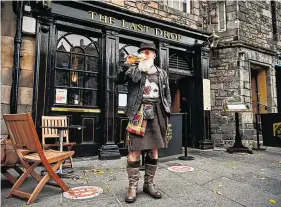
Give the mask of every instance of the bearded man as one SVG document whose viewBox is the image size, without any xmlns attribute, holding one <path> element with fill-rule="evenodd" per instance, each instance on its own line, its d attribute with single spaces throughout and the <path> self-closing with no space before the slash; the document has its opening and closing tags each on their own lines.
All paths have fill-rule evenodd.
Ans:
<svg viewBox="0 0 281 207">
<path fill-rule="evenodd" d="M 138 181 L 139 181 L 140 155 L 142 150 L 150 151 L 146 157 L 145 162 L 145 170 L 143 191 L 152 197 L 158 199 L 162 197 L 160 191 L 155 187 L 154 178 L 156 172 L 158 160 L 158 148 L 168 148 L 167 133 L 167 126 L 170 113 L 171 99 L 168 77 L 166 71 L 154 65 L 154 61 L 156 57 L 157 51 L 154 43 L 142 43 L 138 52 L 144 56 L 144 59 L 136 63 L 131 60 L 130 55 L 122 66 L 115 78 L 115 82 L 118 84 L 123 84 L 128 82 L 128 97 L 125 112 L 131 122 L 133 121 L 135 116 L 138 112 L 143 104 L 154 110 L 148 119 L 144 136 L 129 133 L 129 140 L 128 145 L 129 153 L 127 161 L 127 169 L 129 184 L 127 195 L 125 197 L 125 201 L 128 203 L 132 203 L 136 201 Z"/>
</svg>

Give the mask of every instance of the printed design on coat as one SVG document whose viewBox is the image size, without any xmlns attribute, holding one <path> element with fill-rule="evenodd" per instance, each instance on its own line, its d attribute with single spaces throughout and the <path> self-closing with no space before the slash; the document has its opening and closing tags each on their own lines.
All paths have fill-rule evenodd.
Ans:
<svg viewBox="0 0 281 207">
<path fill-rule="evenodd" d="M 159 89 L 158 85 L 154 82 L 150 82 L 147 78 L 146 81 L 144 89 L 143 98 L 158 98 L 159 96 Z"/>
</svg>

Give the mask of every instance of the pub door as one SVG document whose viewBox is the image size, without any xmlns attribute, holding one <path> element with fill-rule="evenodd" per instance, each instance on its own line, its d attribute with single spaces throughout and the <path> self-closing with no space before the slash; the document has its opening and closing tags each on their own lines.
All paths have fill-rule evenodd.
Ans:
<svg viewBox="0 0 281 207">
<path fill-rule="evenodd" d="M 191 109 L 192 105 L 192 92 L 193 82 L 192 77 L 182 76 L 174 76 L 176 75 L 170 73 L 170 87 L 172 99 L 171 112 L 174 113 L 182 113 L 182 143 L 183 147 L 185 145 L 185 141 L 187 141 L 187 146 L 192 147 L 193 147 L 193 142 L 191 134 L 191 125 L 192 121 L 191 117 L 192 113 Z M 185 140 L 185 137 L 187 137 L 187 140 Z"/>
<path fill-rule="evenodd" d="M 75 151 L 75 156 L 82 156 L 97 155 L 102 142 L 101 125 L 102 117 L 99 116 L 102 109 L 101 96 L 102 98 L 102 75 L 103 73 L 101 61 L 101 49 L 102 37 L 101 33 L 88 30 L 84 30 L 73 27 L 67 27 L 63 24 L 57 24 L 50 31 L 49 47 L 46 54 L 48 58 L 47 67 L 40 65 L 36 118 L 37 122 L 37 127 L 40 131 L 41 119 L 41 115 L 50 116 L 68 116 L 70 125 L 81 125 L 87 127 L 80 130 L 74 129 L 69 131 L 69 136 L 70 142 L 76 142 Z M 44 48 L 41 45 L 41 55 Z M 43 62 L 42 55 L 40 61 Z"/>
</svg>

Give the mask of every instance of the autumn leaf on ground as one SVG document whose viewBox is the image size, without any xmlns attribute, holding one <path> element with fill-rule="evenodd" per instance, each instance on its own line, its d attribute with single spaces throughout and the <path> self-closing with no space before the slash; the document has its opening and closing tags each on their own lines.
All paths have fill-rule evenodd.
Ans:
<svg viewBox="0 0 281 207">
<path fill-rule="evenodd" d="M 273 204 L 277 203 L 276 202 L 276 200 L 272 199 L 270 199 L 269 202 Z"/>
</svg>

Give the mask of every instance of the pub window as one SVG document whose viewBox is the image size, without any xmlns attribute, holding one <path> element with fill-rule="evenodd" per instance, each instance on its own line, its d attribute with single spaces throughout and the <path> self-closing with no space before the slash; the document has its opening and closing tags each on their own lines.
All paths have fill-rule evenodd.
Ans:
<svg viewBox="0 0 281 207">
<path fill-rule="evenodd" d="M 226 29 L 226 2 L 224 1 L 218 1 L 217 6 L 218 22 L 218 31 L 225 31 Z"/>
<path fill-rule="evenodd" d="M 271 1 L 271 5 L 272 21 L 273 35 L 273 39 L 277 41 L 278 39 L 277 24 L 277 16 L 276 3 L 275 1 Z"/>
<path fill-rule="evenodd" d="M 189 0 L 164 0 L 164 4 L 174 9 L 188 13 L 190 13 L 190 7 L 191 1 Z"/>
<path fill-rule="evenodd" d="M 119 64 L 120 66 L 124 63 L 126 59 L 129 54 L 138 54 L 137 50 L 138 52 L 139 47 L 129 44 L 127 44 L 119 43 Z M 118 85 L 118 95 L 119 93 L 118 101 L 118 106 L 122 108 L 126 106 L 127 102 L 127 93 L 128 95 L 127 83 L 123 85 Z"/>
<path fill-rule="evenodd" d="M 72 33 L 67 33 L 62 31 L 58 31 L 58 36 L 56 52 L 55 71 L 55 93 L 54 104 L 64 105 L 87 106 L 97 106 L 98 81 L 98 77 L 99 67 L 98 68 L 99 59 L 98 38 L 89 37 L 85 35 L 81 35 Z"/>
</svg>

